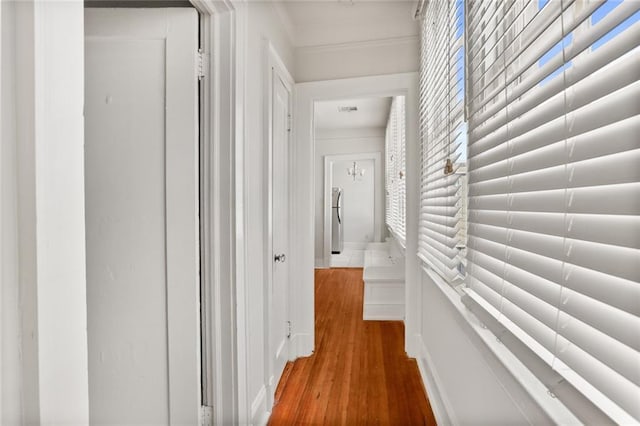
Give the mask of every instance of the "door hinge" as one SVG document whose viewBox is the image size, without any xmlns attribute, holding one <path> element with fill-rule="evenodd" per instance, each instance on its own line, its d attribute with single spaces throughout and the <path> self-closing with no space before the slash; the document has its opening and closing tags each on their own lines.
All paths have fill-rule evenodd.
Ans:
<svg viewBox="0 0 640 426">
<path fill-rule="evenodd" d="M 197 74 L 198 80 L 202 80 L 207 74 L 208 68 L 208 61 L 209 55 L 205 53 L 202 48 L 199 48 L 197 54 Z"/>
<path fill-rule="evenodd" d="M 288 114 L 288 126 L 287 131 L 290 132 L 292 131 L 293 119 L 292 115 L 290 114 Z"/>
<path fill-rule="evenodd" d="M 287 338 L 290 339 L 292 331 L 292 328 L 291 321 L 287 321 Z"/>
<path fill-rule="evenodd" d="M 213 426 L 213 407 L 209 406 L 201 406 L 201 426 Z"/>
</svg>

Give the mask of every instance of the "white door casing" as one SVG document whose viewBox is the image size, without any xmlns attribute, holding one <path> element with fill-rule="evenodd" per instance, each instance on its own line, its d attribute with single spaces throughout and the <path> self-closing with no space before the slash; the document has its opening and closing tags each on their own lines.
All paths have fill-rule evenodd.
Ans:
<svg viewBox="0 0 640 426">
<path fill-rule="evenodd" d="M 87 9 L 85 13 L 85 85 L 85 157 L 87 256 L 87 283 L 90 417 L 92 423 L 197 424 L 200 406 L 199 232 L 198 211 L 198 116 L 197 67 L 198 14 L 191 8 L 166 9 Z"/>
</svg>

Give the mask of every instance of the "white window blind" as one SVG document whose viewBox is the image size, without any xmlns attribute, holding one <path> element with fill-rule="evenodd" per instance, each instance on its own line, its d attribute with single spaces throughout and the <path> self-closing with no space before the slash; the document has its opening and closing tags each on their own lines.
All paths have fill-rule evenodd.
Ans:
<svg viewBox="0 0 640 426">
<path fill-rule="evenodd" d="M 468 161 L 468 253 L 466 302 L 492 317 L 540 357 L 548 367 L 616 423 L 625 424 L 640 422 L 640 81 L 640 2 L 566 0 L 501 2 L 467 0 L 468 40 L 467 56 L 469 132 Z M 556 383 L 546 383 L 553 393 Z"/>
<path fill-rule="evenodd" d="M 389 229 L 395 232 L 398 226 L 397 192 L 396 187 L 397 183 L 396 178 L 396 172 L 398 160 L 396 153 L 397 136 L 395 114 L 395 109 L 391 107 L 387 127 L 387 136 L 385 145 L 386 155 L 386 169 L 387 207 L 386 223 Z"/>
<path fill-rule="evenodd" d="M 420 82 L 419 105 L 419 124 L 421 151 L 420 204 L 418 256 L 429 266 L 434 269 L 450 282 L 460 276 L 464 242 L 461 240 L 460 225 L 462 221 L 465 165 L 466 135 L 463 118 L 464 106 L 464 44 L 463 29 L 464 5 L 462 0 L 427 1 L 421 24 Z"/>
<path fill-rule="evenodd" d="M 397 110 L 398 142 L 397 153 L 398 151 L 399 166 L 396 175 L 398 182 L 397 190 L 398 196 L 398 234 L 403 242 L 406 238 L 406 181 L 405 177 L 406 173 L 406 151 L 405 147 L 406 139 L 405 135 L 406 129 L 405 96 L 394 98 Z"/>
<path fill-rule="evenodd" d="M 386 203 L 386 222 L 388 227 L 403 244 L 405 240 L 405 229 L 406 224 L 405 213 L 405 195 L 406 191 L 405 174 L 405 96 L 398 96 L 393 98 L 390 110 L 387 127 L 385 148 L 386 152 L 386 192 L 387 196 Z"/>
<path fill-rule="evenodd" d="M 385 142 L 385 191 L 386 195 L 385 200 L 385 222 L 388 228 L 392 228 L 394 222 L 393 215 L 393 195 L 394 197 L 393 188 L 394 158 L 392 146 L 391 117 L 391 113 L 386 127 Z"/>
</svg>

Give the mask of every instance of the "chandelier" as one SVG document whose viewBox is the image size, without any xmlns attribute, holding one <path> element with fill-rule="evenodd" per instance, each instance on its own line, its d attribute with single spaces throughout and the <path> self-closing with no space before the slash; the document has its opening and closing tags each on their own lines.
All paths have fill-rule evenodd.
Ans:
<svg viewBox="0 0 640 426">
<path fill-rule="evenodd" d="M 365 169 L 359 167 L 356 161 L 353 161 L 352 166 L 347 169 L 347 174 L 353 178 L 353 181 L 360 180 L 361 180 L 365 173 Z"/>
</svg>

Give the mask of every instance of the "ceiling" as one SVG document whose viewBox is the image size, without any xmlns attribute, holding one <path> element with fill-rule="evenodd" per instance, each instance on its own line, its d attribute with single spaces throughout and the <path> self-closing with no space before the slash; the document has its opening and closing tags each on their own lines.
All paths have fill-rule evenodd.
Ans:
<svg viewBox="0 0 640 426">
<path fill-rule="evenodd" d="M 324 101 L 315 103 L 315 115 L 314 113 L 315 126 L 317 130 L 324 130 L 366 128 L 377 128 L 386 127 L 392 99 L 391 97 L 371 97 L 373 98 L 339 100 L 333 101 Z M 339 112 L 339 108 L 344 106 L 355 106 L 359 109 L 354 112 Z"/>
<path fill-rule="evenodd" d="M 293 44 L 297 47 L 316 46 L 382 40 L 407 37 L 416 37 L 418 33 L 418 23 L 413 19 L 417 2 L 401 0 L 276 0 L 277 6 L 283 19 L 289 21 L 289 29 Z"/>
</svg>

